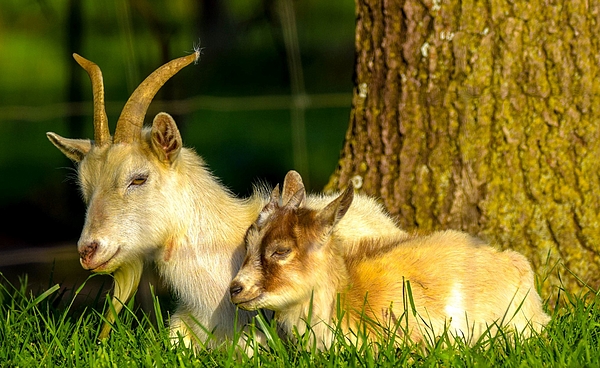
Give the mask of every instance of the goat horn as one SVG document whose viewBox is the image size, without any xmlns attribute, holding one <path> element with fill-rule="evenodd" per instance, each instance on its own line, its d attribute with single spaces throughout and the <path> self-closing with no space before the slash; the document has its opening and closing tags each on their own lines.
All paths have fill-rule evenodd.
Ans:
<svg viewBox="0 0 600 368">
<path fill-rule="evenodd" d="M 104 92 L 103 80 L 101 71 L 98 65 L 74 53 L 73 56 L 76 61 L 88 74 L 92 83 L 94 112 L 94 138 L 96 146 L 102 146 L 110 141 L 110 135 L 107 116 L 105 111 Z"/>
<path fill-rule="evenodd" d="M 199 58 L 201 52 L 197 51 L 195 53 L 187 56 L 175 59 L 160 67 L 147 77 L 135 90 L 126 103 L 117 122 L 114 140 L 115 143 L 130 143 L 138 139 L 148 107 L 155 95 L 165 82 L 180 70 Z"/>
</svg>

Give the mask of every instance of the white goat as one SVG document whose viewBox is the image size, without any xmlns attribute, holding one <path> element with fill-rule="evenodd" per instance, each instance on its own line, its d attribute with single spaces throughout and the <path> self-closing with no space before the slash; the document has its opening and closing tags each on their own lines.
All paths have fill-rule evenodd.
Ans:
<svg viewBox="0 0 600 368">
<path fill-rule="evenodd" d="M 172 117 L 165 113 L 157 114 L 150 129 L 142 127 L 147 108 L 159 88 L 175 73 L 198 58 L 197 53 L 164 64 L 143 81 L 128 100 L 118 120 L 114 138 L 110 137 L 104 105 L 104 91 L 101 71 L 97 65 L 75 54 L 75 59 L 89 74 L 93 87 L 95 140 L 64 138 L 54 133 L 47 133 L 48 138 L 65 155 L 78 164 L 78 179 L 87 207 L 85 223 L 78 244 L 81 266 L 94 272 L 114 273 L 115 287 L 113 302 L 118 313 L 137 288 L 145 259 L 154 260 L 161 275 L 176 293 L 179 303 L 176 313 L 171 317 L 171 330 L 174 337 L 181 334 L 187 343 L 205 344 L 209 330 L 215 338 L 207 343 L 212 346 L 234 336 L 235 310 L 228 297 L 229 283 L 238 270 L 244 257 L 243 239 L 248 227 L 256 218 L 268 199 L 268 191 L 259 188 L 249 199 L 237 199 L 210 174 L 201 158 L 193 150 L 183 147 L 180 134 Z M 348 254 L 355 252 L 352 240 L 378 232 L 403 233 L 379 205 L 365 196 L 345 222 L 339 224 L 349 241 Z M 298 174 L 290 171 L 284 183 L 284 195 L 289 196 L 304 187 Z M 323 208 L 331 198 L 315 196 L 308 201 L 313 208 Z M 242 311 L 239 315 L 238 325 L 245 325 L 255 313 Z M 100 337 L 107 337 L 111 325 L 105 324 Z M 106 317 L 113 322 L 115 316 L 109 312 Z"/>
<path fill-rule="evenodd" d="M 321 211 L 304 207 L 305 193 L 301 190 L 280 205 L 278 189 L 273 190 L 272 197 L 246 235 L 247 254 L 242 267 L 230 286 L 231 301 L 242 309 L 251 310 L 263 308 L 275 311 L 275 318 L 289 335 L 296 329 L 302 334 L 310 327 L 312 340 L 321 349 L 331 345 L 338 310 L 345 313 L 340 325 L 344 334 L 356 343 L 359 332 L 366 328 L 367 339 L 395 336 L 397 344 L 407 337 L 416 343 L 439 335 L 447 328 L 451 338 L 459 334 L 471 343 L 489 328 L 493 334 L 501 324 L 520 332 L 531 334 L 531 327 L 538 332 L 550 320 L 543 310 L 541 300 L 535 289 L 533 273 L 529 262 L 520 254 L 509 250 L 501 252 L 478 239 L 458 231 L 436 232 L 428 236 L 394 235 L 385 234 L 361 240 L 358 248 L 365 251 L 347 255 L 345 240 L 340 234 L 338 226 L 351 208 L 354 188 L 350 187 Z"/>
</svg>

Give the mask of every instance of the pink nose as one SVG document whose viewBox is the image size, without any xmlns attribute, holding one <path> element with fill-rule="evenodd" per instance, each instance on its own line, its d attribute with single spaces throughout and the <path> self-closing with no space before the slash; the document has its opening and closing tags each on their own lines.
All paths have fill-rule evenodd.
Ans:
<svg viewBox="0 0 600 368">
<path fill-rule="evenodd" d="M 98 247 L 98 243 L 94 241 L 86 245 L 79 250 L 80 258 L 82 263 L 85 264 L 89 263 L 90 261 L 93 257 Z"/>
</svg>

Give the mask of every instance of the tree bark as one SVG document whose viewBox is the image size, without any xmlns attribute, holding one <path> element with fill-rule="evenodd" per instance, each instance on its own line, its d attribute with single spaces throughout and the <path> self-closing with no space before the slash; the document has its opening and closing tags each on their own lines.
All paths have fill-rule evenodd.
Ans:
<svg viewBox="0 0 600 368">
<path fill-rule="evenodd" d="M 402 227 L 408 230 L 460 229 L 479 236 L 500 247 L 514 249 L 528 256 L 539 275 L 550 274 L 543 291 L 548 297 L 552 286 L 559 286 L 557 271 L 551 268 L 558 260 L 596 290 L 600 285 L 600 140 L 600 85 L 598 75 L 600 56 L 600 6 L 598 1 L 544 0 L 533 1 L 477 0 L 357 0 L 355 85 L 351 118 L 339 164 L 326 187 L 327 191 L 342 189 L 351 180 L 364 192 L 380 198 Z M 559 267 L 563 285 L 573 291 L 582 288 L 576 278 Z"/>
</svg>

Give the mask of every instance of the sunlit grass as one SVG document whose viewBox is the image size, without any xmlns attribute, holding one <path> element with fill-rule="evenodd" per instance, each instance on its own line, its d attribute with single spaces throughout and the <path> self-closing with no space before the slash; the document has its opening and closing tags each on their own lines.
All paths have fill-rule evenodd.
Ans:
<svg viewBox="0 0 600 368">
<path fill-rule="evenodd" d="M 27 291 L 27 280 L 23 279 L 19 285 L 12 285 L 0 275 L 0 366 L 95 366 L 127 367 L 146 366 L 286 366 L 303 367 L 326 366 L 449 366 L 453 367 L 490 366 L 600 366 L 600 295 L 592 291 L 582 295 L 574 295 L 563 289 L 559 291 L 555 302 L 547 309 L 553 318 L 541 336 L 526 339 L 501 333 L 469 346 L 460 340 L 452 341 L 444 336 L 425 347 L 412 345 L 399 348 L 390 343 L 361 344 L 359 348 L 339 335 L 330 349 L 321 352 L 316 350 L 304 335 L 293 342 L 279 338 L 274 324 L 260 318 L 255 322 L 268 338 L 267 347 L 255 347 L 253 357 L 240 355 L 234 343 L 228 342 L 213 350 L 195 353 L 181 344 L 174 346 L 169 339 L 168 324 L 157 298 L 154 298 L 154 314 L 158 322 L 152 322 L 149 314 L 139 310 L 132 311 L 132 303 L 123 311 L 108 339 L 101 342 L 97 339 L 102 323 L 101 306 L 107 302 L 98 295 L 88 307 L 74 307 L 74 301 L 82 296 L 83 286 L 71 292 L 61 291 L 60 285 L 54 285 L 39 293 L 33 294 Z"/>
</svg>

